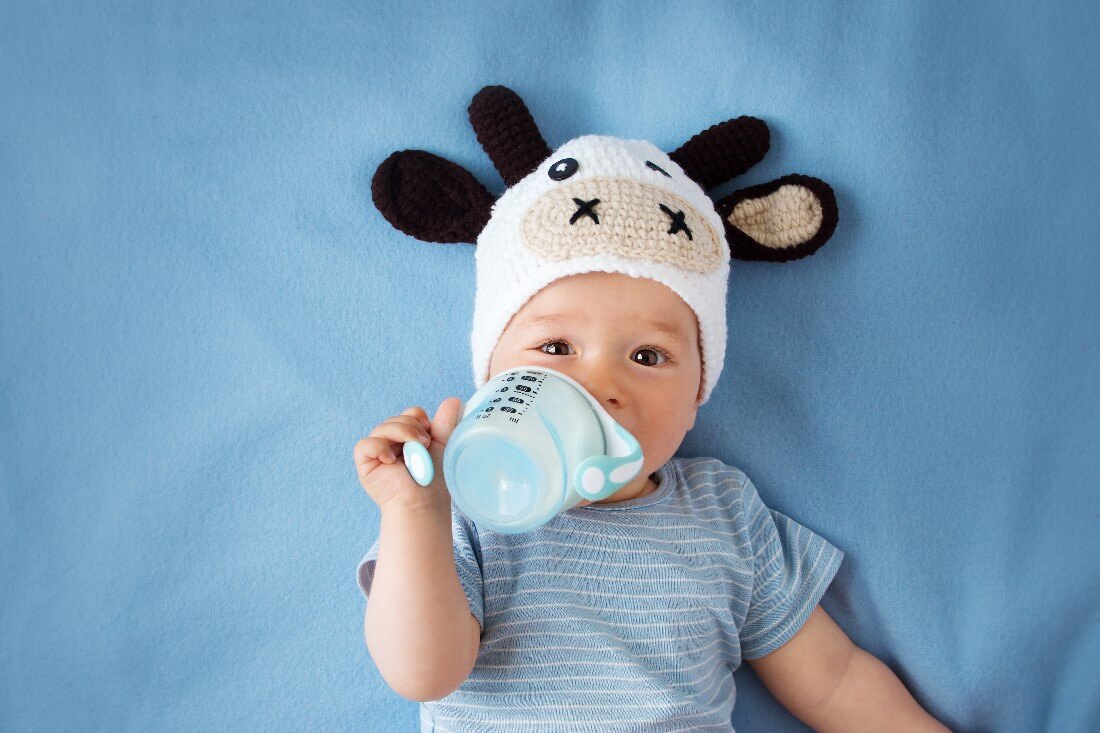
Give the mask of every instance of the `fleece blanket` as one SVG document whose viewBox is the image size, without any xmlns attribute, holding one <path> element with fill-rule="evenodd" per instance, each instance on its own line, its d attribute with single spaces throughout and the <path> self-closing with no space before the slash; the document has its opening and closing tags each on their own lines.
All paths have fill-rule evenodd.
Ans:
<svg viewBox="0 0 1100 733">
<path fill-rule="evenodd" d="M 847 555 L 822 604 L 853 641 L 886 662 L 925 708 L 956 731 L 1086 731 L 1100 729 L 1100 574 L 1100 386 L 1097 47 L 1100 7 L 1094 2 L 394 3 L 390 2 L 216 3 L 212 2 L 7 2 L 0 7 L 0 700 L 2 730 L 415 730 L 418 707 L 387 688 L 367 654 L 355 565 L 377 536 L 379 515 L 354 474 L 352 446 L 386 416 L 473 393 L 469 351 L 474 247 L 423 243 L 395 231 L 370 203 L 370 175 L 394 149 L 426 149 L 467 167 L 497 196 L 505 187 L 469 127 L 465 106 L 482 85 L 506 84 L 527 102 L 551 148 L 586 132 L 649 140 L 667 152 L 704 127 L 746 113 L 767 121 L 773 141 L 766 159 L 715 195 L 796 171 L 831 183 L 841 212 L 834 238 L 813 256 L 788 265 L 734 261 L 730 277 L 726 369 L 677 455 L 716 457 L 747 472 L 768 504 L 820 532 Z M 732 722 L 740 730 L 805 730 L 743 666 Z"/>
</svg>

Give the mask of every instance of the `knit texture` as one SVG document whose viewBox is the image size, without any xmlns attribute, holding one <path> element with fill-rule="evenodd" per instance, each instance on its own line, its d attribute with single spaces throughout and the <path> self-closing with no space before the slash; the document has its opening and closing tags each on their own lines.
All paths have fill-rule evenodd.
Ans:
<svg viewBox="0 0 1100 733">
<path fill-rule="evenodd" d="M 844 553 L 813 531 L 764 505 L 751 481 L 739 470 L 712 458 L 673 458 L 655 472 L 656 492 L 620 503 L 574 507 L 533 532 L 514 536 L 477 528 L 451 504 L 455 565 L 471 611 L 482 627 L 479 655 L 469 678 L 452 695 L 420 706 L 423 731 L 648 731 L 730 731 L 736 692 L 733 674 L 743 660 L 758 658 L 780 647 L 801 628 L 839 568 Z M 378 550 L 377 540 L 359 564 L 357 579 L 363 596 L 369 596 Z"/>
<path fill-rule="evenodd" d="M 515 185 L 527 175 L 549 155 L 550 151 L 525 103 L 512 89 L 499 85 L 490 85 L 482 88 L 473 98 L 468 108 L 468 117 L 480 144 L 491 160 L 507 186 Z"/>
</svg>

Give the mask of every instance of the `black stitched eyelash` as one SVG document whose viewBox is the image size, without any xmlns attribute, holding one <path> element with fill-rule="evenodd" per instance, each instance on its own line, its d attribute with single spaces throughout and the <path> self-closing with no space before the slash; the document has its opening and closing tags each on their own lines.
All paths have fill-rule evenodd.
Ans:
<svg viewBox="0 0 1100 733">
<path fill-rule="evenodd" d="M 668 351 L 659 347 L 651 345 L 644 345 L 635 350 L 652 350 L 661 354 L 666 358 L 666 363 L 651 366 L 650 368 L 656 368 L 676 363 L 676 361 Z M 568 340 L 560 337 L 555 337 L 544 340 L 533 348 L 540 350 L 545 346 L 549 344 L 558 342 L 569 343 Z"/>
<path fill-rule="evenodd" d="M 656 164 L 652 162 L 647 160 L 645 162 L 646 166 L 654 170 L 659 172 L 667 177 L 671 177 L 670 174 L 661 168 Z"/>
</svg>

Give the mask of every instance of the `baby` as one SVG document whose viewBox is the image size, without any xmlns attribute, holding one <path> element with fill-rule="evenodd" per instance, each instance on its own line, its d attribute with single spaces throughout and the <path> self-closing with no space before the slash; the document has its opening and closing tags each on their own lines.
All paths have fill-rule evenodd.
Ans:
<svg viewBox="0 0 1100 733">
<path fill-rule="evenodd" d="M 421 731 L 731 731 L 736 669 L 746 660 L 779 702 L 813 729 L 827 731 L 946 731 L 918 705 L 888 667 L 855 645 L 818 605 L 844 554 L 818 534 L 765 505 L 746 474 L 716 459 L 674 457 L 721 372 L 725 343 L 726 286 L 730 256 L 781 261 L 810 253 L 829 237 L 836 205 L 824 183 L 804 176 L 792 187 L 764 184 L 710 204 L 702 188 L 764 153 L 746 152 L 760 128 L 748 122 L 690 141 L 670 155 L 645 142 L 585 135 L 550 154 L 513 91 L 486 86 L 469 109 L 478 137 L 510 187 L 495 203 L 462 168 L 420 151 L 401 151 L 380 166 L 372 186 L 376 205 L 394 226 L 426 241 L 475 241 L 478 281 L 472 338 L 475 384 L 518 365 L 553 368 L 580 383 L 641 445 L 645 462 L 635 479 L 601 502 L 584 501 L 529 533 L 505 534 L 477 527 L 452 504 L 442 472 L 444 448 L 463 411 L 461 399 L 446 398 L 432 417 L 415 405 L 377 425 L 353 450 L 360 482 L 382 513 L 379 537 L 358 566 L 358 582 L 367 602 L 363 629 L 368 649 L 383 678 L 401 696 L 420 702 Z M 426 488 L 413 481 L 400 456 L 401 444 L 422 440 L 436 465 L 435 478 Z M 730 141 L 743 158 L 719 173 L 707 147 Z M 777 229 L 767 207 L 802 213 Z M 451 197 L 446 207 L 421 205 L 440 195 Z"/>
</svg>

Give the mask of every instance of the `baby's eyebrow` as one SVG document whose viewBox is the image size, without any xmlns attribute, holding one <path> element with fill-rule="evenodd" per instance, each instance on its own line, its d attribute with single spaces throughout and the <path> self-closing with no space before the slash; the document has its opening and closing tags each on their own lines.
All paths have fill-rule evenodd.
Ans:
<svg viewBox="0 0 1100 733">
<path fill-rule="evenodd" d="M 662 333 L 677 343 L 686 350 L 688 346 L 688 341 L 675 324 L 657 319 L 646 319 L 638 321 L 643 325 L 648 326 Z M 551 313 L 530 316 L 522 322 L 522 327 L 531 327 L 550 324 L 574 317 L 570 314 L 562 313 Z M 588 320 L 585 316 L 580 320 Z"/>
<path fill-rule="evenodd" d="M 657 320 L 643 320 L 642 323 L 651 327 L 664 334 L 676 342 L 685 350 L 689 347 L 687 340 L 677 327 L 673 324 L 665 321 Z"/>
</svg>

